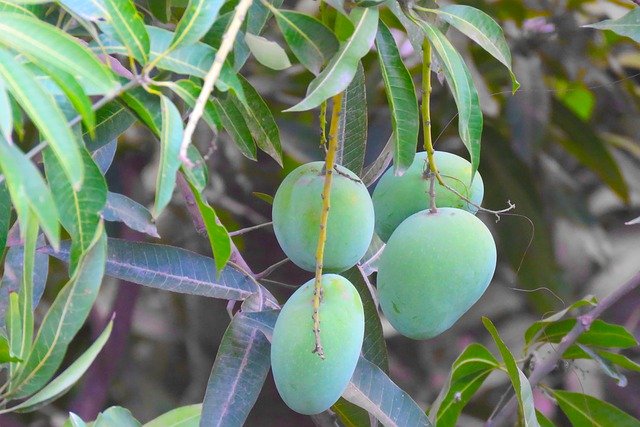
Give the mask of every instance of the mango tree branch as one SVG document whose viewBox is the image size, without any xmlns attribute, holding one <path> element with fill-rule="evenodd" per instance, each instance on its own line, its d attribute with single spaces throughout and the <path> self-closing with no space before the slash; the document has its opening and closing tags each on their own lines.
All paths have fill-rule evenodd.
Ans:
<svg viewBox="0 0 640 427">
<path fill-rule="evenodd" d="M 537 385 L 544 377 L 553 371 L 567 349 L 577 341 L 581 334 L 589 329 L 591 325 L 600 315 L 628 293 L 640 286 L 640 270 L 623 285 L 602 300 L 590 311 L 578 317 L 575 325 L 568 334 L 564 336 L 555 350 L 544 362 L 536 366 L 529 377 L 529 381 L 532 387 Z M 517 402 L 515 396 L 509 400 L 505 406 L 486 422 L 485 427 L 493 427 L 505 425 L 515 413 L 517 409 Z"/>
<path fill-rule="evenodd" d="M 188 159 L 187 150 L 192 138 L 197 124 L 203 114 L 206 103 L 213 90 L 215 84 L 220 75 L 223 66 L 228 55 L 233 47 L 237 35 L 244 20 L 248 10 L 252 4 L 253 0 L 240 0 L 235 9 L 234 15 L 231 22 L 223 35 L 221 44 L 216 54 L 212 65 L 205 78 L 203 86 L 186 126 L 184 132 L 180 150 L 180 158 L 183 163 L 192 167 L 192 162 Z"/>
<path fill-rule="evenodd" d="M 329 140 L 327 150 L 325 164 L 323 169 L 325 174 L 324 179 L 323 191 L 321 195 L 322 201 L 322 208 L 320 222 L 320 230 L 316 254 L 316 262 L 313 301 L 313 330 L 315 338 L 315 347 L 313 352 L 318 354 L 324 360 L 324 353 L 321 341 L 320 332 L 320 320 L 319 311 L 322 295 L 322 276 L 324 256 L 324 252 L 326 240 L 328 216 L 330 208 L 330 195 L 338 141 L 338 134 L 339 118 L 342 105 L 342 94 L 338 94 L 332 98 L 332 111 Z"/>
</svg>

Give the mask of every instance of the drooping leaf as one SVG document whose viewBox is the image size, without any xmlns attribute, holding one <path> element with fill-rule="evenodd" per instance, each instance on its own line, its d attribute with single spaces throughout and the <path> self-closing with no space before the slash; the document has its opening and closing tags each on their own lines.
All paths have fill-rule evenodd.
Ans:
<svg viewBox="0 0 640 427">
<path fill-rule="evenodd" d="M 12 140 L 13 122 L 13 117 L 12 104 L 6 87 L 3 81 L 0 78 L 0 132 L 6 140 L 10 141 Z"/>
<path fill-rule="evenodd" d="M 9 0 L 0 0 L 0 12 L 8 12 L 28 15 L 31 16 L 36 16 L 30 10 L 24 7 Z"/>
<path fill-rule="evenodd" d="M 358 63 L 357 71 L 353 79 L 342 95 L 342 102 L 338 124 L 338 146 L 336 154 L 336 163 L 341 165 L 352 171 L 357 175 L 361 174 L 364 163 L 364 158 L 366 149 L 367 135 L 367 112 L 365 78 L 364 71 L 361 63 Z"/>
<path fill-rule="evenodd" d="M 116 88 L 117 84 L 111 72 L 97 58 L 91 51 L 69 35 L 54 26 L 34 17 L 12 13 L 0 13 L 0 43 L 13 49 L 31 58 L 36 62 L 41 61 L 52 64 L 76 77 L 85 80 L 93 86 L 100 89 L 102 93 L 106 93 Z"/>
<path fill-rule="evenodd" d="M 184 406 L 176 408 L 144 424 L 144 427 L 198 427 L 200 422 L 202 410 L 202 404 L 194 404 L 192 405 Z"/>
<path fill-rule="evenodd" d="M 74 274 L 58 294 L 44 318 L 29 354 L 26 358 L 16 379 L 11 385 L 9 392 L 12 398 L 16 399 L 28 396 L 40 390 L 52 377 L 62 361 L 70 342 L 83 324 L 97 296 L 104 272 L 106 253 L 106 237 L 103 227 L 99 227 L 89 248 L 83 255 Z"/>
<path fill-rule="evenodd" d="M 96 21 L 105 20 L 108 15 L 102 0 L 58 0 L 61 4 L 64 7 L 68 10 L 89 21 Z"/>
<path fill-rule="evenodd" d="M 329 61 L 339 48 L 339 44 L 334 34 L 321 22 L 315 18 L 306 14 L 298 12 L 286 10 L 279 10 L 274 8 L 270 9 L 274 14 L 278 25 L 286 42 L 300 62 L 303 65 L 310 71 L 316 75 L 320 73 L 322 66 Z"/>
<path fill-rule="evenodd" d="M 103 218 L 107 221 L 117 221 L 123 223 L 133 230 L 146 234 L 152 237 L 159 238 L 158 232 L 151 213 L 143 206 L 126 196 L 116 193 L 108 192 L 105 206 L 101 213 Z"/>
<path fill-rule="evenodd" d="M 219 11 L 224 2 L 223 0 L 189 0 L 189 3 L 176 27 L 175 34 L 171 43 L 171 47 L 174 48 L 191 45 L 199 41 L 207 32 L 216 19 Z"/>
<path fill-rule="evenodd" d="M 640 43 L 640 27 L 639 23 L 640 19 L 640 11 L 637 7 L 632 9 L 625 15 L 617 19 L 609 19 L 596 23 L 583 26 L 585 27 L 603 30 L 610 30 L 620 35 L 628 37 L 639 43 Z"/>
<path fill-rule="evenodd" d="M 25 359 L 31 348 L 34 330 L 33 302 L 34 286 L 34 269 L 36 244 L 38 237 L 39 228 L 36 215 L 30 209 L 26 223 L 21 223 L 20 226 L 24 235 L 22 278 L 18 296 L 18 300 L 20 316 L 20 323 L 22 327 L 21 342 L 15 354 L 21 359 Z"/>
<path fill-rule="evenodd" d="M 245 41 L 251 52 L 258 62 L 265 66 L 274 70 L 283 70 L 290 67 L 291 64 L 287 55 L 283 48 L 275 42 L 262 37 L 249 33 L 245 33 Z"/>
<path fill-rule="evenodd" d="M 432 426 L 424 412 L 408 394 L 401 389 L 377 366 L 361 356 L 348 386 L 343 395 L 345 399 L 365 409 L 379 420 L 384 426 Z"/>
<path fill-rule="evenodd" d="M 384 23 L 380 20 L 376 41 L 376 45 L 380 67 L 385 85 L 385 89 L 392 119 L 393 135 L 393 154 L 395 174 L 402 174 L 412 163 L 415 155 L 419 132 L 420 120 L 418 104 L 412 77 L 402 61 L 395 41 L 390 31 Z"/>
<path fill-rule="evenodd" d="M 338 51 L 319 75 L 310 83 L 305 98 L 296 105 L 286 110 L 290 112 L 310 110 L 318 106 L 324 101 L 346 89 L 356 73 L 359 61 L 369 50 L 375 37 L 378 20 L 378 10 L 374 8 L 354 8 L 350 16 L 351 21 L 355 24 L 355 29 L 351 37 L 341 45 Z"/>
<path fill-rule="evenodd" d="M 123 280 L 162 290 L 230 300 L 242 300 L 258 290 L 257 285 L 253 278 L 244 273 L 234 265 L 228 264 L 217 279 L 214 259 L 186 250 L 170 246 L 139 242 L 132 242 L 111 238 L 108 241 L 108 254 L 105 274 Z M 69 258 L 69 242 L 63 242 L 59 252 L 54 252 L 46 247 L 43 251 L 66 262 Z"/>
<path fill-rule="evenodd" d="M 190 144 L 187 151 L 187 156 L 193 165 L 192 167 L 182 166 L 181 170 L 188 182 L 200 192 L 204 191 L 208 182 L 209 173 L 206 161 L 195 146 Z"/>
<path fill-rule="evenodd" d="M 586 394 L 566 391 L 554 390 L 552 393 L 558 404 L 567 417 L 574 426 L 595 426 L 599 427 L 612 426 L 637 427 L 640 426 L 640 421 L 616 407 L 608 403 Z"/>
<path fill-rule="evenodd" d="M 487 318 L 483 316 L 482 322 L 491 335 L 499 350 L 505 364 L 517 397 L 520 415 L 524 426 L 539 427 L 535 411 L 532 389 L 527 377 L 519 368 L 513 355 L 499 335 L 497 330 L 491 321 Z"/>
<path fill-rule="evenodd" d="M 100 222 L 100 213 L 105 206 L 107 193 L 107 185 L 103 175 L 87 151 L 82 148 L 82 158 L 85 171 L 85 177 L 82 187 L 76 192 L 64 173 L 60 163 L 48 147 L 43 153 L 47 178 L 50 184 L 62 224 L 72 238 L 70 271 L 73 272 L 83 252 L 87 250 L 91 244 Z"/>
<path fill-rule="evenodd" d="M 468 346 L 456 360 L 452 366 L 450 377 L 442 388 L 438 397 L 430 409 L 429 418 L 434 425 L 446 427 L 455 426 L 463 409 L 493 370 L 499 368 L 499 363 L 491 353 L 482 345 L 475 343 Z"/>
<path fill-rule="evenodd" d="M 222 123 L 225 129 L 243 155 L 252 160 L 257 160 L 256 145 L 254 141 L 250 130 L 241 111 L 231 97 L 223 99 L 214 97 L 213 102 L 216 112 Z"/>
<path fill-rule="evenodd" d="M 587 346 L 579 344 L 575 345 L 589 358 L 596 362 L 602 371 L 608 376 L 616 380 L 619 387 L 624 387 L 627 385 L 628 381 L 625 375 L 621 373 L 615 364 L 611 361 L 605 357 L 601 356 L 599 353 Z M 564 352 L 567 353 L 571 348 Z"/>
<path fill-rule="evenodd" d="M 78 189 L 82 182 L 84 173 L 79 146 L 67 123 L 65 116 L 51 95 L 46 92 L 24 65 L 20 64 L 7 50 L 0 49 L 0 75 L 4 80 L 13 96 L 28 114 L 60 161 L 66 174 L 74 187 Z M 2 24 L 2 14 L 0 14 L 0 42 L 1 44 Z"/>
<path fill-rule="evenodd" d="M 174 91 L 188 106 L 192 108 L 195 106 L 198 96 L 202 89 L 202 85 L 195 82 L 196 81 L 183 79 L 175 82 L 171 82 L 169 85 L 170 89 Z M 203 118 L 208 125 L 213 129 L 217 131 L 222 125 L 211 100 L 207 100 L 203 112 Z"/>
<path fill-rule="evenodd" d="M 53 246 L 57 248 L 60 241 L 59 218 L 53 197 L 39 171 L 31 161 L 14 145 L 11 145 L 0 135 L 0 168 L 4 175 L 13 204 L 20 222 L 24 223 L 30 209 L 35 213 L 44 232 Z"/>
<path fill-rule="evenodd" d="M 588 330 L 582 333 L 576 342 L 585 345 L 603 347 L 627 348 L 635 346 L 638 344 L 634 336 L 627 331 L 623 326 L 609 323 L 599 319 L 595 319 L 591 324 Z M 530 343 L 535 338 L 536 342 L 542 342 L 559 343 L 562 339 L 576 324 L 576 319 L 566 319 L 553 322 L 536 322 L 528 328 L 525 334 L 525 342 Z"/>
<path fill-rule="evenodd" d="M 132 113 L 157 136 L 161 137 L 162 121 L 162 111 L 160 97 L 155 94 L 150 93 L 143 89 L 138 87 L 123 93 L 120 97 Z"/>
<path fill-rule="evenodd" d="M 58 376 L 54 379 L 42 389 L 27 400 L 12 408 L 14 410 L 21 412 L 30 412 L 56 399 L 68 391 L 82 376 L 86 372 L 106 343 L 110 335 L 113 324 L 113 320 L 111 320 L 101 334 L 89 348 Z"/>
<path fill-rule="evenodd" d="M 156 183 L 156 194 L 153 215 L 157 218 L 170 201 L 176 184 L 176 174 L 181 165 L 179 155 L 184 129 L 182 119 L 178 110 L 172 102 L 166 96 L 161 96 L 162 127 L 160 136 L 161 148 L 161 152 Z"/>
<path fill-rule="evenodd" d="M 10 195 L 5 182 L 0 182 L 0 254 L 4 251 L 10 226 L 11 216 L 11 202 Z M 2 168 L 1 163 L 0 165 L 0 171 Z"/>
<path fill-rule="evenodd" d="M 431 24 L 423 20 L 418 22 L 434 49 L 433 52 L 441 65 L 444 74 L 452 93 L 458 109 L 458 128 L 460 136 L 469 153 L 472 166 L 472 180 L 476 172 L 480 161 L 480 146 L 483 123 L 483 117 L 480 107 L 478 93 L 468 68 L 460 54 L 440 30 Z"/>
<path fill-rule="evenodd" d="M 109 143 L 97 149 L 91 153 L 91 156 L 94 161 L 103 175 L 105 175 L 112 163 L 114 159 L 116 153 L 117 147 L 117 140 L 114 140 Z"/>
<path fill-rule="evenodd" d="M 223 337 L 208 382 L 202 409 L 201 427 L 243 425 L 261 390 L 270 368 L 270 345 L 265 335 L 242 316 L 235 315 Z"/>
<path fill-rule="evenodd" d="M 107 32 L 119 40 L 127 49 L 128 57 L 134 58 L 144 65 L 148 61 L 150 48 L 149 36 L 146 30 L 143 19 L 139 14 L 133 1 L 131 0 L 101 0 L 108 14 L 108 20 L 110 24 Z M 107 26 L 102 26 L 103 30 L 107 30 Z"/>
<path fill-rule="evenodd" d="M 92 139 L 88 132 L 84 132 L 83 136 L 88 150 L 93 152 L 101 147 L 114 141 L 134 123 L 135 119 L 127 110 L 124 106 L 116 102 L 111 102 L 96 111 L 96 118 L 95 135 Z"/>
</svg>

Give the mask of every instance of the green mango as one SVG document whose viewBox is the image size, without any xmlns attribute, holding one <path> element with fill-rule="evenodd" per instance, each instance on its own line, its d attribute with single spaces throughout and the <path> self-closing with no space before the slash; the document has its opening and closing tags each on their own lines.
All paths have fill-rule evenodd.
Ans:
<svg viewBox="0 0 640 427">
<path fill-rule="evenodd" d="M 434 337 L 450 328 L 482 295 L 492 279 L 496 265 L 496 244 L 488 228 L 474 215 L 464 210 L 453 208 L 439 208 L 437 214 L 426 210 L 417 213 L 404 220 L 391 236 L 380 258 L 377 279 L 378 298 L 383 312 L 393 327 L 402 334 L 413 339 L 426 339 Z"/>
<path fill-rule="evenodd" d="M 402 176 L 395 176 L 392 169 L 387 170 L 382 176 L 373 193 L 373 201 L 375 212 L 375 231 L 382 240 L 386 242 L 400 223 L 413 214 L 429 207 L 429 181 L 424 177 L 426 152 L 418 152 L 411 165 Z M 471 175 L 471 164 L 463 158 L 447 152 L 435 151 L 434 156 L 435 162 L 442 177 L 447 185 L 464 195 L 476 205 L 480 206 L 484 193 L 484 187 L 481 175 L 477 172 L 470 187 Z M 463 209 L 475 214 L 478 209 L 436 182 L 436 207 L 453 207 Z"/>
<path fill-rule="evenodd" d="M 320 230 L 320 222 L 322 210 L 322 191 L 324 183 L 323 162 L 311 162 L 298 167 L 287 176 L 278 189 L 274 198 L 272 217 L 276 237 L 285 254 L 298 266 L 308 271 L 315 271 L 315 258 Z M 365 186 L 355 174 L 344 167 L 336 166 L 333 175 L 330 197 L 330 207 L 327 228 L 327 238 L 325 247 L 323 271 L 337 273 L 347 270 L 354 265 L 364 256 L 373 236 L 374 220 L 374 211 L 371 198 Z"/>
<path fill-rule="evenodd" d="M 364 332 L 364 313 L 361 299 L 355 287 L 344 277 L 333 274 L 322 275 L 323 295 L 319 311 L 321 325 L 320 336 L 324 351 L 324 360 L 313 352 L 315 345 L 312 316 L 313 304 L 314 280 L 308 281 L 297 290 L 284 305 L 274 327 L 271 350 L 271 359 L 273 375 L 278 392 L 286 404 L 295 411 L 304 414 L 317 414 L 327 409 L 337 401 L 346 388 L 355 369 L 362 347 Z"/>
</svg>

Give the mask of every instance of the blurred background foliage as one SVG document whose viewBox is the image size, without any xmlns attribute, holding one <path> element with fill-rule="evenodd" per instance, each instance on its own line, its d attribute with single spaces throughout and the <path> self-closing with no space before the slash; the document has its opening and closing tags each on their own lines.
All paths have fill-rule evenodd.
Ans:
<svg viewBox="0 0 640 427">
<path fill-rule="evenodd" d="M 525 327 L 546 313 L 559 310 L 587 294 L 607 295 L 640 266 L 640 226 L 624 226 L 640 212 L 640 54 L 637 43 L 609 32 L 580 27 L 586 24 L 621 16 L 634 6 L 631 1 L 546 0 L 463 1 L 488 13 L 503 27 L 512 50 L 515 72 L 523 87 L 512 96 L 508 74 L 496 60 L 452 29 L 447 32 L 468 62 L 479 91 L 485 119 L 480 170 L 485 182 L 485 207 L 503 209 L 510 199 L 518 208 L 500 219 L 480 213 L 498 242 L 499 265 L 494 281 L 482 299 L 448 332 L 430 341 L 412 341 L 398 335 L 383 321 L 388 344 L 391 377 L 423 407 L 434 400 L 455 359 L 469 342 L 477 341 L 494 348 L 479 319 L 483 315 L 493 319 L 511 349 L 521 349 Z M 172 408 L 201 401 L 220 340 L 229 322 L 225 301 L 167 293 L 107 279 L 90 319 L 67 356 L 70 361 L 98 335 L 113 310 L 118 314 L 112 337 L 88 374 L 71 393 L 36 414 L 2 417 L 2 426 L 42 426 L 60 424 L 70 409 L 85 419 L 93 419 L 99 411 L 111 405 L 125 405 L 139 420 L 148 420 Z M 204 124 L 198 128 L 195 140 L 202 153 L 209 152 L 210 184 L 206 195 L 230 231 L 270 221 L 270 205 L 253 193 L 273 194 L 282 178 L 298 164 L 322 159 L 317 112 L 280 113 L 299 100 L 312 76 L 297 64 L 284 71 L 268 70 L 251 58 L 241 70 L 269 103 L 280 127 L 285 155 L 284 169 L 262 152 L 257 163 L 244 158 L 224 134 L 215 136 Z M 116 161 L 107 176 L 112 191 L 121 192 L 150 207 L 153 202 L 158 145 L 149 131 L 138 124 L 120 137 Z M 629 374 L 629 384 L 623 389 L 604 376 L 592 361 L 563 365 L 562 387 L 602 397 L 640 418 L 640 375 Z M 365 165 L 377 159 L 392 131 L 378 62 L 371 52 L 363 61 L 367 85 L 368 139 Z M 181 198 L 176 197 L 157 225 L 163 242 L 203 253 L 210 251 L 206 238 L 196 233 Z M 447 88 L 435 81 L 432 102 L 432 120 L 437 149 L 467 155 L 457 135 L 454 103 Z M 279 398 L 270 377 L 246 425 L 266 426 L 313 425 L 311 419 L 289 411 Z M 269 226 L 233 239 L 256 272 L 284 258 Z M 506 376 L 491 376 L 469 406 L 459 424 L 466 426 L 482 425 L 508 386 Z M 638 337 L 640 333 L 640 292 L 635 291 L 608 313 L 609 320 L 623 324 Z M 288 264 L 273 273 L 271 290 L 281 301 L 312 275 Z M 65 277 L 65 266 L 52 259 L 51 278 L 38 313 L 44 313 Z M 399 30 L 396 40 L 418 84 L 420 59 Z M 285 1 L 284 7 L 310 13 L 317 8 L 316 1 Z M 150 238 L 112 224 L 108 235 L 140 240 Z M 536 403 L 543 412 L 556 410 L 545 396 L 537 392 Z M 157 11 L 165 1 L 138 1 L 141 8 Z M 186 2 L 173 1 L 172 23 L 180 17 Z M 265 35 L 271 39 L 281 37 L 271 19 Z M 390 13 L 383 16 L 389 25 L 399 27 Z M 632 360 L 640 357 L 638 348 L 626 352 Z M 215 33 L 205 39 L 217 44 Z"/>
</svg>

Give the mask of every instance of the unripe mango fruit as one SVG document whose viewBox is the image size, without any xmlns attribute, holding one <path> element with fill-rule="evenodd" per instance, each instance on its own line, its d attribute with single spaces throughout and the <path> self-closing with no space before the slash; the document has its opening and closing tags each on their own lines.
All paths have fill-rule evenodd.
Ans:
<svg viewBox="0 0 640 427">
<path fill-rule="evenodd" d="M 317 414 L 327 409 L 337 401 L 346 388 L 356 367 L 363 341 L 364 331 L 364 312 L 360 296 L 354 286 L 344 277 L 333 274 L 324 274 L 322 278 L 323 293 L 319 311 L 321 344 L 324 350 L 324 360 L 314 353 L 315 339 L 313 329 L 313 306 L 314 280 L 308 281 L 297 290 L 284 305 L 274 327 L 271 350 L 272 371 L 277 389 L 284 402 L 293 410 L 303 414 Z"/>
<path fill-rule="evenodd" d="M 325 175 L 323 170 L 324 162 L 311 162 L 298 167 L 285 178 L 275 194 L 273 206 L 273 225 L 276 237 L 285 254 L 298 266 L 308 271 L 314 271 L 316 250 L 319 238 L 322 207 L 322 193 Z M 336 166 L 333 172 L 333 178 L 330 195 L 330 207 L 327 228 L 327 238 L 325 246 L 323 271 L 336 273 L 344 271 L 356 264 L 365 254 L 373 236 L 374 220 L 374 212 L 371 198 L 365 186 L 355 174 L 344 167 Z"/>
<path fill-rule="evenodd" d="M 403 221 L 390 238 L 380 258 L 377 279 L 378 298 L 382 309 L 392 326 L 403 335 L 415 339 L 427 339 L 438 335 L 451 327 L 482 295 L 492 279 L 496 265 L 496 246 L 490 231 L 476 216 L 464 210 L 453 208 L 439 208 L 436 214 L 426 210 L 415 214 Z"/>
<path fill-rule="evenodd" d="M 400 223 L 413 214 L 429 207 L 429 180 L 424 177 L 426 152 L 417 152 L 414 161 L 402 176 L 395 176 L 392 169 L 387 170 L 382 176 L 373 193 L 373 201 L 375 212 L 375 231 L 382 240 L 386 242 Z M 483 181 L 479 173 L 475 174 L 473 182 L 469 188 L 472 165 L 463 158 L 447 152 L 435 151 L 434 158 L 439 172 L 446 184 L 468 198 L 471 202 L 479 206 L 482 201 L 484 193 Z M 478 209 L 436 182 L 436 207 L 453 207 L 463 209 L 475 214 Z"/>
</svg>

